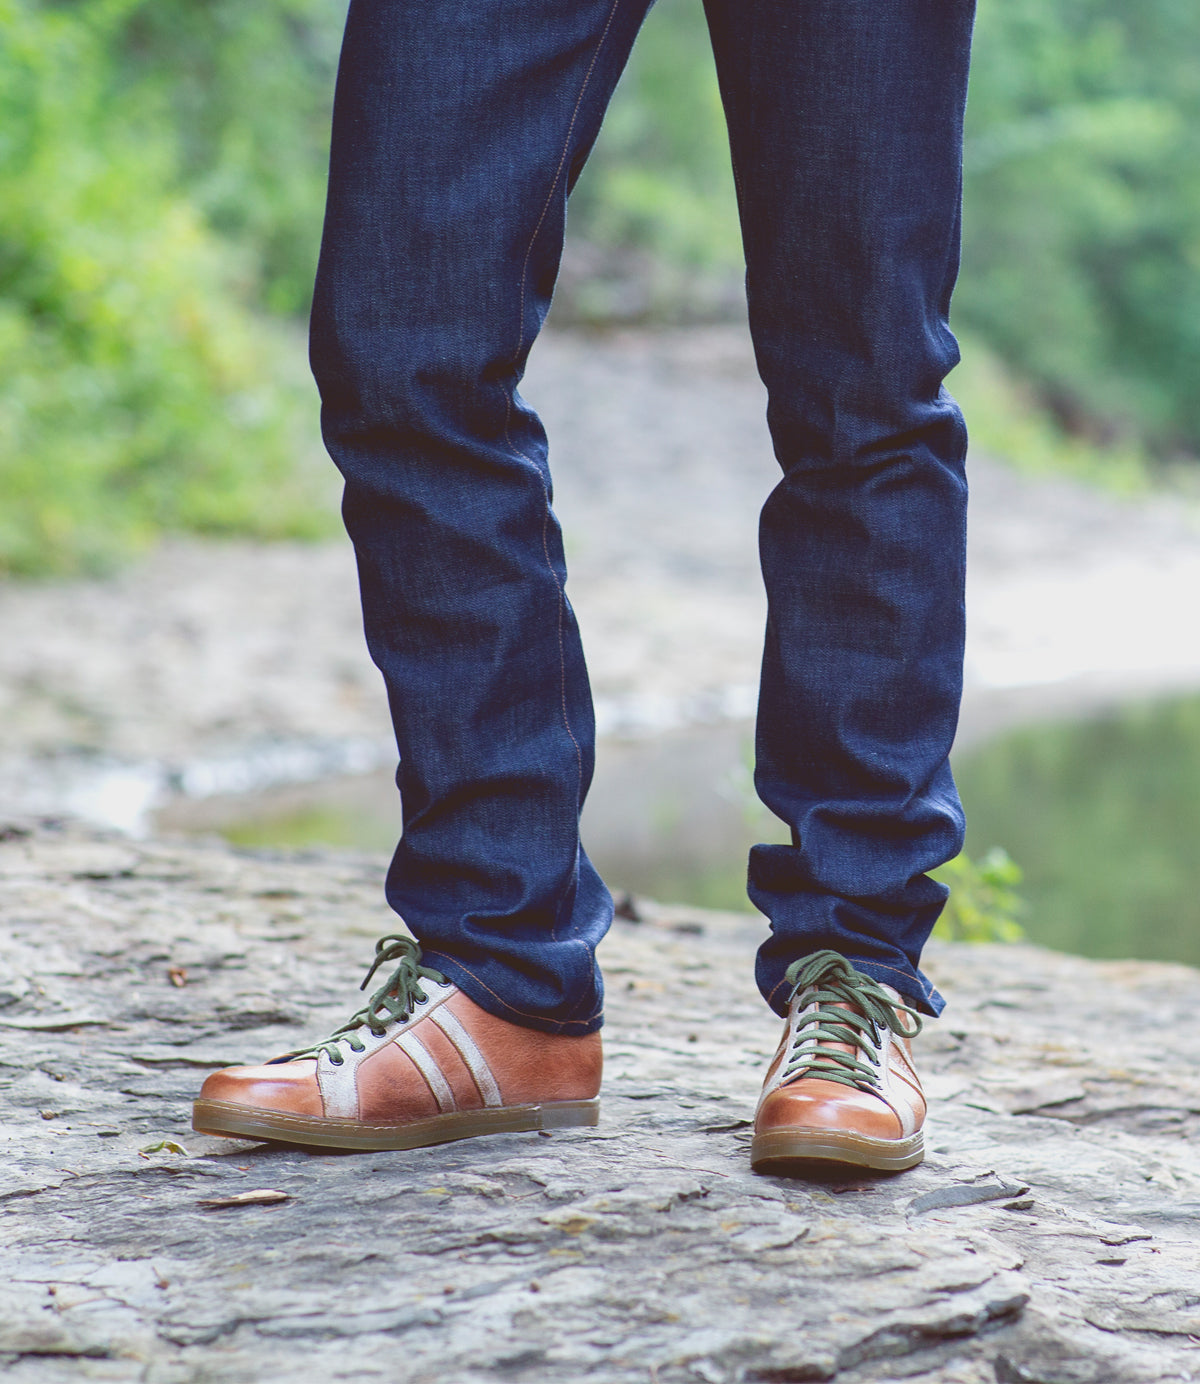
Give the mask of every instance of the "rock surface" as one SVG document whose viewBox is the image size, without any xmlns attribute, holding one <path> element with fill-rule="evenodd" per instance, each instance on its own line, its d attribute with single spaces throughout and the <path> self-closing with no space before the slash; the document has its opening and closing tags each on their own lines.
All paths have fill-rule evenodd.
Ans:
<svg viewBox="0 0 1200 1384">
<path fill-rule="evenodd" d="M 609 987 L 605 1106 L 598 1130 L 502 1136 L 406 1153 L 342 1156 L 193 1136 L 188 1102 L 208 1069 L 297 1047 L 347 1016 L 374 937 L 395 924 L 380 901 L 381 860 L 328 854 L 243 854 L 214 843 L 129 840 L 28 820 L 0 830 L 0 1122 L 0 1366 L 14 1383 L 86 1379 L 174 1384 L 262 1381 L 637 1381 L 641 1384 L 921 1380 L 949 1384 L 1111 1384 L 1200 1378 L 1200 1145 L 1200 973 L 1172 965 L 1089 962 L 1023 947 L 931 946 L 927 965 L 951 1007 L 917 1042 L 935 1107 L 928 1159 L 896 1178 L 799 1181 L 750 1174 L 747 1124 L 776 1029 L 749 980 L 759 919 L 643 905 L 639 921 L 618 920 L 602 951 Z"/>
</svg>

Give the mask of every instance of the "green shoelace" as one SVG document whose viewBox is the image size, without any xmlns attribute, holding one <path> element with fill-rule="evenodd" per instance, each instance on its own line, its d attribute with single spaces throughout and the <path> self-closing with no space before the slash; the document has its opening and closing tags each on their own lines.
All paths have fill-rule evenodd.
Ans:
<svg viewBox="0 0 1200 1384">
<path fill-rule="evenodd" d="M 434 969 L 420 964 L 421 953 L 419 945 L 412 938 L 389 935 L 377 940 L 374 960 L 360 987 L 364 991 L 378 969 L 388 962 L 398 962 L 390 976 L 370 998 L 367 1004 L 323 1041 L 309 1048 L 276 1060 L 288 1061 L 327 1054 L 334 1065 L 340 1066 L 345 1059 L 339 1045 L 344 1041 L 355 1054 L 366 1048 L 358 1036 L 358 1030 L 366 1025 L 373 1037 L 382 1037 L 388 1023 L 408 1021 L 415 1006 L 426 1002 L 427 997 L 421 985 L 423 979 L 445 985 L 446 976 Z"/>
<path fill-rule="evenodd" d="M 886 1028 L 899 1037 L 911 1038 L 921 1031 L 923 1021 L 915 1010 L 893 1001 L 878 983 L 854 969 L 852 965 L 836 952 L 825 950 L 791 964 L 784 977 L 792 987 L 791 996 L 803 995 L 805 1006 L 816 1006 L 801 1018 L 781 1081 L 785 1083 L 799 1076 L 816 1077 L 866 1091 L 878 1091 L 879 1082 L 878 1062 L 874 1054 L 878 1034 Z M 851 1051 L 841 1051 L 830 1044 L 847 1045 Z M 912 1020 L 910 1027 L 904 1023 L 901 1014 Z"/>
</svg>

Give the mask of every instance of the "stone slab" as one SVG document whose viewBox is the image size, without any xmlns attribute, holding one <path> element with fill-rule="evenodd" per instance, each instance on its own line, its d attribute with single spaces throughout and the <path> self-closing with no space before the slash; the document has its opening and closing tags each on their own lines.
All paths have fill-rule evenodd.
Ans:
<svg viewBox="0 0 1200 1384">
<path fill-rule="evenodd" d="M 345 1156 L 194 1136 L 188 1105 L 207 1069 L 291 1049 L 328 1031 L 352 1009 L 373 938 L 395 926 L 381 899 L 382 860 L 329 853 L 240 853 L 218 843 L 122 839 L 62 824 L 19 821 L 0 829 L 0 1369 L 13 1381 L 103 1380 L 179 1384 L 341 1380 L 752 1384 L 756 1381 L 935 1381 L 939 1384 L 1119 1384 L 1200 1378 L 1200 1026 L 1200 973 L 1174 965 L 1090 962 L 1024 947 L 933 945 L 928 966 L 951 1006 L 917 1043 L 935 1100 L 928 1160 L 900 1177 L 802 1181 L 756 1176 L 748 1168 L 749 1119 L 776 1029 L 749 978 L 761 920 L 642 903 L 639 922 L 618 920 L 603 950 L 609 989 L 604 1110 L 598 1129 L 504 1136 L 409 1152 Z M 284 1197 L 214 1210 L 205 1203 L 268 1190 Z"/>
</svg>

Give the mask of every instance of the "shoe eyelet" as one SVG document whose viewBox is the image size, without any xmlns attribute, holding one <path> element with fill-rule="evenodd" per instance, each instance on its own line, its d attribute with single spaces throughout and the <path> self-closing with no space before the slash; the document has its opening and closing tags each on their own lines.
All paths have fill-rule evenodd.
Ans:
<svg viewBox="0 0 1200 1384">
<path fill-rule="evenodd" d="M 335 1058 L 331 1057 L 330 1060 L 332 1065 L 339 1067 L 344 1064 L 344 1058 L 340 1057 Z"/>
<path fill-rule="evenodd" d="M 377 1039 L 385 1036 L 387 1030 L 371 1028 L 370 1031 L 371 1035 Z"/>
</svg>

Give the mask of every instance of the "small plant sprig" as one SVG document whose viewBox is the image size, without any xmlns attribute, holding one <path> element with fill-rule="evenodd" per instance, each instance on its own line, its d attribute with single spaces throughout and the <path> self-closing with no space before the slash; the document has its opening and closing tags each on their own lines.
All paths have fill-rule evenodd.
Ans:
<svg viewBox="0 0 1200 1384">
<path fill-rule="evenodd" d="M 964 852 L 932 873 L 934 878 L 949 886 L 951 891 L 947 904 L 934 929 L 934 935 L 947 940 L 974 942 L 1015 942 L 1023 937 L 1024 931 L 1019 920 L 1027 912 L 1027 904 L 1016 890 L 1024 877 L 1021 868 L 1002 848 L 994 847 L 976 863 Z"/>
</svg>

